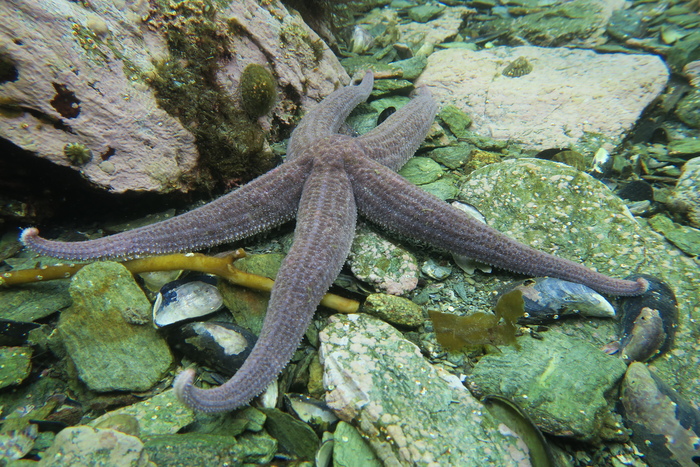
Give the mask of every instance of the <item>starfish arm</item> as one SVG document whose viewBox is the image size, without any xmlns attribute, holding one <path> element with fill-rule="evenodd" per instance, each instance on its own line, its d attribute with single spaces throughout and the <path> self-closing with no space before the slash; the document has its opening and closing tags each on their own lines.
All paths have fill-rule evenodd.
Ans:
<svg viewBox="0 0 700 467">
<path fill-rule="evenodd" d="M 631 281 L 611 278 L 572 261 L 539 251 L 512 239 L 473 218 L 412 184 L 380 164 L 366 162 L 348 169 L 355 191 L 355 197 L 360 213 L 372 221 L 392 231 L 456 254 L 464 255 L 503 269 L 534 276 L 550 276 L 583 284 L 599 292 L 617 296 L 638 295 L 646 290 L 647 285 L 645 280 Z"/>
<path fill-rule="evenodd" d="M 112 258 L 131 258 L 141 255 L 150 255 L 195 250 L 247 237 L 293 219 L 301 193 L 301 188 L 311 166 L 309 160 L 286 163 L 237 190 L 201 207 L 167 220 L 132 230 L 89 241 L 67 242 L 47 240 L 39 236 L 36 228 L 25 229 L 19 238 L 25 246 L 43 255 L 70 260 L 82 260 Z"/>
<path fill-rule="evenodd" d="M 299 210 L 294 242 L 277 275 L 261 334 L 254 348 L 245 363 L 231 379 L 223 385 L 212 389 L 201 389 L 193 386 L 194 370 L 186 370 L 178 376 L 174 384 L 177 396 L 193 408 L 207 412 L 228 411 L 244 405 L 261 392 L 275 379 L 292 357 L 307 328 L 322 297 L 338 274 L 350 249 L 356 222 L 356 210 L 351 188 L 346 175 L 341 170 L 316 167 L 305 185 Z"/>
<path fill-rule="evenodd" d="M 355 86 L 351 85 L 340 88 L 332 93 L 306 114 L 292 134 L 287 147 L 287 159 L 292 160 L 302 153 L 316 141 L 337 132 L 348 116 L 357 105 L 367 99 L 373 89 L 373 76 L 372 72 L 367 72 L 359 85 Z"/>
<path fill-rule="evenodd" d="M 401 168 L 416 151 L 428 132 L 437 112 L 437 104 L 426 86 L 417 89 L 416 95 L 413 99 L 378 126 L 364 135 L 356 138 L 358 144 L 364 151 L 367 156 L 395 171 Z"/>
</svg>

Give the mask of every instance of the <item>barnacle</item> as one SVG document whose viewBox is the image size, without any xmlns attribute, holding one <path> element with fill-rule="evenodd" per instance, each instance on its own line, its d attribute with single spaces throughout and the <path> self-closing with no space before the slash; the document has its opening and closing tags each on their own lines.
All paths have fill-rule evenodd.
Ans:
<svg viewBox="0 0 700 467">
<path fill-rule="evenodd" d="M 92 151 L 88 147 L 81 143 L 69 143 L 64 146 L 63 150 L 64 154 L 69 161 L 74 165 L 81 166 L 87 164 L 92 158 Z"/>
</svg>

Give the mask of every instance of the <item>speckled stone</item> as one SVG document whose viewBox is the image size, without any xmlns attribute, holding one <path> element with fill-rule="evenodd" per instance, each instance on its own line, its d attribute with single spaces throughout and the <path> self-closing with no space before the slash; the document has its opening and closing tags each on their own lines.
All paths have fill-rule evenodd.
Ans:
<svg viewBox="0 0 700 467">
<path fill-rule="evenodd" d="M 384 294 L 370 294 L 366 299 L 363 305 L 363 311 L 364 311 L 385 321 L 392 324 L 413 328 L 417 327 L 424 323 L 423 311 L 420 306 L 405 298 Z"/>
<path fill-rule="evenodd" d="M 81 465 L 118 465 L 138 467 L 156 467 L 154 463 L 150 462 L 148 454 L 144 450 L 144 445 L 139 438 L 111 429 L 97 429 L 85 426 L 67 427 L 57 434 L 53 444 L 42 456 L 39 466 L 66 467 Z"/>
<path fill-rule="evenodd" d="M 481 358 L 469 377 L 483 393 L 501 395 L 518 403 L 544 432 L 559 436 L 568 436 L 584 441 L 599 441 L 602 432 L 614 401 L 606 398 L 625 373 L 626 366 L 620 358 L 608 355 L 591 344 L 555 331 L 542 333 L 543 340 L 534 339 L 528 335 L 518 338 L 519 350 L 512 346 L 499 346 L 499 352 L 490 353 Z M 585 374 L 580 373 L 585 368 Z"/>
<path fill-rule="evenodd" d="M 321 343 L 320 354 L 325 373 L 324 380 L 327 392 L 326 402 L 342 420 L 354 424 L 366 438 L 384 465 L 486 465 L 513 466 L 525 461 L 528 455 L 520 439 L 500 429 L 499 424 L 464 387 L 458 378 L 432 366 L 426 361 L 417 347 L 389 325 L 368 315 L 332 315 L 327 326 L 320 334 Z"/>
<path fill-rule="evenodd" d="M 173 434 L 194 421 L 194 411 L 176 398 L 173 389 L 169 389 L 148 399 L 107 413 L 91 421 L 89 425 L 95 427 L 107 422 L 114 417 L 131 416 L 139 421 L 139 431 L 141 435 Z"/>
<path fill-rule="evenodd" d="M 354 275 L 359 279 L 374 285 L 377 289 L 393 295 L 401 295 L 412 290 L 417 286 L 419 274 L 419 266 L 417 260 L 410 252 L 382 237 L 366 227 L 359 227 L 357 231 L 351 250 L 348 262 Z"/>
<path fill-rule="evenodd" d="M 160 381 L 170 367 L 173 358 L 164 339 L 145 317 L 150 315 L 151 305 L 126 268 L 116 262 L 97 262 L 84 267 L 73 277 L 70 288 L 73 305 L 62 312 L 57 327 L 58 333 L 70 357 L 77 368 L 79 377 L 94 391 L 146 391 Z"/>
<path fill-rule="evenodd" d="M 472 204 L 483 214 L 491 226 L 528 245 L 581 263 L 615 277 L 625 277 L 633 273 L 644 273 L 653 275 L 669 284 L 678 298 L 680 320 L 674 350 L 652 362 L 656 372 L 685 397 L 700 406 L 700 351 L 696 336 L 700 328 L 700 264 L 697 259 L 690 258 L 633 217 L 622 200 L 598 180 L 569 166 L 539 159 L 519 159 L 489 165 L 471 173 L 461 188 L 460 199 Z"/>
<path fill-rule="evenodd" d="M 442 177 L 444 170 L 439 164 L 430 158 L 422 157 L 413 157 L 400 169 L 398 173 L 412 183 L 419 185 L 427 184 L 435 181 Z"/>
<path fill-rule="evenodd" d="M 31 368 L 31 363 L 32 349 L 29 347 L 0 347 L 0 378 L 0 388 L 19 384 L 28 376 Z"/>
<path fill-rule="evenodd" d="M 669 204 L 673 209 L 683 212 L 692 227 L 700 228 L 700 157 L 695 157 L 684 164 L 679 178 L 669 200 Z"/>
</svg>

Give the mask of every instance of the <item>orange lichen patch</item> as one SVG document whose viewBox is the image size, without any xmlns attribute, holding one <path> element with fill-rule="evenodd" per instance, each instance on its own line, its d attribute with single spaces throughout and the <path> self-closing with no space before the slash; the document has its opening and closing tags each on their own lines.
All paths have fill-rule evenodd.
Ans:
<svg viewBox="0 0 700 467">
<path fill-rule="evenodd" d="M 268 292 L 273 288 L 274 280 L 265 277 L 241 271 L 233 265 L 234 260 L 245 256 L 245 252 L 241 249 L 222 257 L 209 256 L 197 253 L 175 254 L 142 258 L 121 262 L 132 274 L 147 272 L 177 270 L 192 270 L 219 276 L 234 284 L 249 288 Z M 49 280 L 70 278 L 86 264 L 63 264 L 54 266 L 43 266 L 39 268 L 6 272 L 0 275 L 0 285 L 9 286 Z M 322 305 L 343 313 L 352 313 L 357 311 L 359 307 L 359 302 L 332 294 L 326 294 L 321 302 Z"/>
<path fill-rule="evenodd" d="M 434 311 L 429 312 L 434 328 L 438 342 L 448 350 L 458 350 L 467 346 L 474 347 L 489 345 L 513 345 L 519 349 L 515 335 L 517 328 L 516 322 L 524 313 L 524 303 L 521 291 L 515 290 L 501 296 L 496 304 L 494 313 L 477 312 L 467 316 L 458 316 L 453 314 Z"/>
</svg>

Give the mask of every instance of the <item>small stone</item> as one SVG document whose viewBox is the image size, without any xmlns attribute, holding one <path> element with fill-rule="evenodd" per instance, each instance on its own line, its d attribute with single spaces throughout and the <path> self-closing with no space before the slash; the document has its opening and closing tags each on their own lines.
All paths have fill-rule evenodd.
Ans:
<svg viewBox="0 0 700 467">
<path fill-rule="evenodd" d="M 461 143 L 454 146 L 443 147 L 434 149 L 426 155 L 439 163 L 444 165 L 450 169 L 456 169 L 464 165 L 468 159 L 470 154 L 474 149 L 473 145 L 466 143 Z"/>
<path fill-rule="evenodd" d="M 432 278 L 436 280 L 443 280 L 447 278 L 451 274 L 452 270 L 451 266 L 447 262 L 443 261 L 439 262 L 431 258 L 430 257 L 423 265 L 421 269 L 423 273 Z"/>
<path fill-rule="evenodd" d="M 260 409 L 267 417 L 265 426 L 268 431 L 278 442 L 281 448 L 290 453 L 303 460 L 313 460 L 314 456 L 320 445 L 320 440 L 311 427 L 305 423 L 296 419 L 291 415 L 274 408 L 262 408 Z"/>
<path fill-rule="evenodd" d="M 443 200 L 452 199 L 456 197 L 459 191 L 457 185 L 457 181 L 453 178 L 448 176 L 427 184 L 421 185 L 421 188 L 427 192 L 430 193 Z"/>
<path fill-rule="evenodd" d="M 337 424 L 333 437 L 334 441 L 333 456 L 334 467 L 354 466 L 375 467 L 382 467 L 383 465 L 378 458 L 370 446 L 360 434 L 355 427 L 345 422 L 341 421 Z"/>
<path fill-rule="evenodd" d="M 398 173 L 412 183 L 418 185 L 422 185 L 436 181 L 445 173 L 440 165 L 430 158 L 422 157 L 413 157 L 400 169 Z"/>
<path fill-rule="evenodd" d="M 679 101 L 674 112 L 678 118 L 689 126 L 696 128 L 700 128 L 700 89 L 695 89 Z"/>
<path fill-rule="evenodd" d="M 409 18 L 417 22 L 421 23 L 425 23 L 429 21 L 445 10 L 445 6 L 434 4 L 425 4 L 408 9 L 408 14 Z"/>
<path fill-rule="evenodd" d="M 369 229 L 365 227 L 358 229 L 352 245 L 348 262 L 354 275 L 359 279 L 372 284 L 380 290 L 393 295 L 401 295 L 412 290 L 417 286 L 419 274 L 419 267 L 416 258 L 407 250 L 385 239 Z"/>
<path fill-rule="evenodd" d="M 153 462 L 159 466 L 174 466 L 253 465 L 266 464 L 271 461 L 277 449 L 277 441 L 265 433 L 246 433 L 238 437 L 214 435 L 198 433 L 184 433 L 186 434 L 157 435 L 146 437 L 144 441 L 144 448 Z"/>
<path fill-rule="evenodd" d="M 138 467 L 156 467 L 154 463 L 149 461 L 149 456 L 144 450 L 144 445 L 139 438 L 111 429 L 98 429 L 86 426 L 67 427 L 57 434 L 53 444 L 42 456 L 41 461 L 37 464 L 41 467 L 48 466 L 57 467 L 83 465 L 120 465 Z"/>
<path fill-rule="evenodd" d="M 700 229 L 700 157 L 696 157 L 683 164 L 682 172 L 668 201 L 669 207 L 684 214 L 688 220 L 690 225 Z"/>
<path fill-rule="evenodd" d="M 649 225 L 656 231 L 664 235 L 668 241 L 672 243 L 685 253 L 691 256 L 696 256 L 700 255 L 700 230 L 691 227 L 685 226 L 675 223 L 670 219 L 662 214 L 658 214 L 649 219 Z"/>
<path fill-rule="evenodd" d="M 356 425 L 384 465 L 517 465 L 527 458 L 526 449 L 519 438 L 498 429 L 499 424 L 466 389 L 457 377 L 433 366 L 425 359 L 416 345 L 407 340 L 392 326 L 367 315 L 336 315 L 329 318 L 329 323 L 320 333 L 321 345 L 319 351 L 325 373 L 326 403 L 343 420 Z"/>
<path fill-rule="evenodd" d="M 425 57 L 419 56 L 393 62 L 389 63 L 391 67 L 401 70 L 403 79 L 411 81 L 417 78 L 426 66 L 427 60 Z"/>
<path fill-rule="evenodd" d="M 453 105 L 445 105 L 439 112 L 437 116 L 449 129 L 456 138 L 464 138 L 470 135 L 468 129 L 472 122 L 471 118 L 464 112 L 455 106 Z"/>
<path fill-rule="evenodd" d="M 0 347 L 0 379 L 0 388 L 3 388 L 19 384 L 29 375 L 31 368 L 32 349 L 28 347 Z"/>
<path fill-rule="evenodd" d="M 377 317 L 391 324 L 412 328 L 416 328 L 425 322 L 422 308 L 408 299 L 391 295 L 378 294 L 370 294 L 366 299 L 363 305 L 363 310 L 369 314 Z"/>
<path fill-rule="evenodd" d="M 194 411 L 178 399 L 171 388 L 161 393 L 141 402 L 117 409 L 100 416 L 88 424 L 96 428 L 114 423 L 114 419 L 118 421 L 124 417 L 132 417 L 139 421 L 139 431 L 141 435 L 173 434 L 194 421 Z"/>
</svg>

